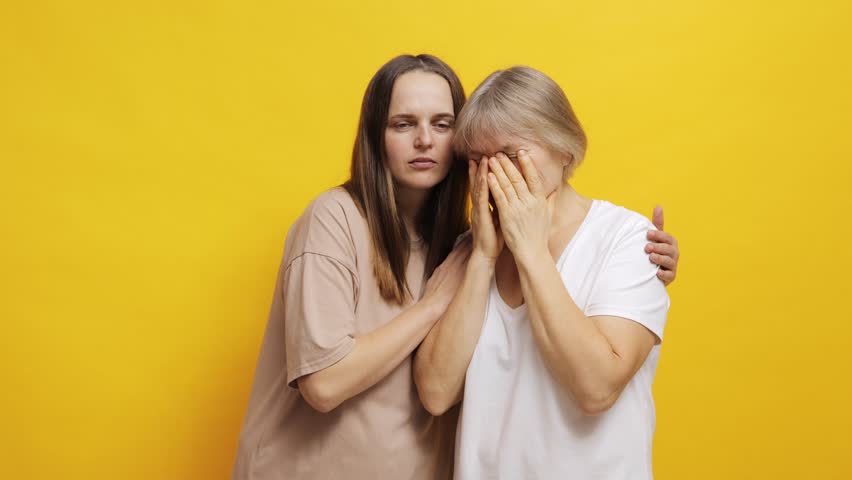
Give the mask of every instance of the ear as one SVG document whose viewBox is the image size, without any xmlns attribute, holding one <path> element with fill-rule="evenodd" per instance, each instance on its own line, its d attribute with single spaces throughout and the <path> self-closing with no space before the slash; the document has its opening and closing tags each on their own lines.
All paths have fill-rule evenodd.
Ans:
<svg viewBox="0 0 852 480">
<path fill-rule="evenodd" d="M 563 172 L 562 177 L 563 183 L 568 181 L 573 175 L 574 167 L 574 157 L 572 153 L 568 152 L 560 153 L 560 160 L 563 168 Z"/>
</svg>

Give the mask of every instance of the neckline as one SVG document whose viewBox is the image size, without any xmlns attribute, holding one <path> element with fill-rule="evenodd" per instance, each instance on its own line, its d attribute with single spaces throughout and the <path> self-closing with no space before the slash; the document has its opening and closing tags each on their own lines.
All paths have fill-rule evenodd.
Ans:
<svg viewBox="0 0 852 480">
<path fill-rule="evenodd" d="M 555 263 L 557 270 L 560 269 L 576 240 L 584 230 L 586 226 L 600 202 L 598 199 L 593 199 L 590 207 L 577 230 L 563 249 Z M 524 314 L 527 310 L 527 302 L 525 298 L 522 304 L 514 308 L 510 306 L 503 300 L 496 283 L 496 271 L 491 280 L 491 288 L 492 296 L 496 297 L 497 307 L 514 316 Z"/>
</svg>

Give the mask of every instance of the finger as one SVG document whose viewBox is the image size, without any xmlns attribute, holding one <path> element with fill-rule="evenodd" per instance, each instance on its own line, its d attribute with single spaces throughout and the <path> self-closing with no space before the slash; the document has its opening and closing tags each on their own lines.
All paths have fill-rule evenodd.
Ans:
<svg viewBox="0 0 852 480">
<path fill-rule="evenodd" d="M 653 223 L 658 230 L 663 231 L 664 229 L 664 221 L 663 210 L 662 206 L 658 206 L 655 207 L 652 218 Z"/>
<path fill-rule="evenodd" d="M 473 217 L 478 214 L 480 192 L 481 186 L 480 164 L 477 163 L 471 159 L 472 168 L 471 177 L 471 190 L 470 192 L 473 208 L 471 213 Z"/>
<path fill-rule="evenodd" d="M 659 266 L 668 270 L 674 270 L 676 263 L 672 257 L 660 255 L 661 254 L 652 253 L 650 257 L 651 262 Z"/>
<path fill-rule="evenodd" d="M 676 273 L 674 271 L 666 270 L 658 270 L 657 277 L 667 286 L 674 281 L 676 277 Z"/>
<path fill-rule="evenodd" d="M 530 194 L 526 181 L 520 171 L 515 166 L 505 153 L 499 152 L 496 157 L 506 175 L 519 198 L 523 198 Z"/>
<path fill-rule="evenodd" d="M 475 161 L 469 159 L 468 173 L 469 177 L 469 193 L 473 207 L 475 208 L 477 204 L 478 176 L 477 177 L 478 167 Z"/>
<path fill-rule="evenodd" d="M 487 157 L 483 155 L 480 160 L 478 167 L 479 169 L 478 173 L 479 197 L 479 203 L 481 211 L 487 210 L 488 190 L 487 180 L 488 168 L 488 162 Z"/>
<path fill-rule="evenodd" d="M 656 230 L 650 229 L 647 235 L 647 239 L 653 242 L 660 243 L 664 243 L 672 245 L 677 246 L 677 242 L 675 238 L 671 235 L 667 233 L 660 230 Z"/>
<path fill-rule="evenodd" d="M 472 160 L 468 160 L 469 189 L 469 193 L 473 207 L 476 208 L 477 198 L 477 168 L 476 163 Z"/>
<path fill-rule="evenodd" d="M 518 159 L 527 185 L 531 194 L 537 196 L 543 195 L 543 187 L 539 173 L 526 150 L 518 150 Z"/>
<path fill-rule="evenodd" d="M 491 217 L 494 227 L 497 238 L 498 244 L 502 244 L 502 233 L 501 224 L 499 216 L 499 210 L 495 209 L 495 210 L 491 212 Z"/>
<path fill-rule="evenodd" d="M 488 185 L 492 196 L 497 206 L 498 211 L 501 210 L 505 211 L 508 207 L 508 201 L 505 194 L 494 172 L 488 172 Z"/>
<path fill-rule="evenodd" d="M 677 249 L 673 246 L 668 244 L 662 243 L 650 243 L 646 245 L 645 250 L 646 253 L 656 253 L 662 255 L 671 257 L 676 259 L 677 253 Z"/>
<path fill-rule="evenodd" d="M 489 170 L 490 168 L 489 179 L 493 175 L 497 183 L 498 189 L 500 189 L 504 195 L 504 200 L 508 202 L 515 202 L 518 198 L 517 193 L 511 183 L 497 158 L 492 156 L 489 160 Z M 492 195 L 496 194 L 492 188 Z M 498 201 L 498 209 L 500 205 Z"/>
<path fill-rule="evenodd" d="M 477 220 L 483 224 L 487 225 L 490 218 L 489 197 L 489 189 L 487 181 L 488 169 L 488 164 L 487 157 L 483 156 L 480 161 L 478 166 L 479 170 L 477 175 L 478 179 L 478 192 L 477 213 L 478 215 Z"/>
</svg>

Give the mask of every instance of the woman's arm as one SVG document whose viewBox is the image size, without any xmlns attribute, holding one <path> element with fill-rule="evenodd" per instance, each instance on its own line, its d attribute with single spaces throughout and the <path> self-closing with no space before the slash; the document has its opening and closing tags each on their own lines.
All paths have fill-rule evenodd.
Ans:
<svg viewBox="0 0 852 480">
<path fill-rule="evenodd" d="M 299 378 L 298 385 L 304 399 L 315 409 L 324 413 L 332 410 L 342 403 L 374 385 L 395 369 L 420 343 L 446 308 L 458 288 L 470 250 L 462 248 L 453 251 L 435 271 L 427 283 L 423 298 L 385 325 L 369 333 L 355 338 L 354 347 L 342 360 L 326 368 Z"/>
<path fill-rule="evenodd" d="M 551 215 L 549 202 L 543 195 L 540 179 L 526 152 L 520 152 L 519 161 L 524 173 L 524 178 L 504 155 L 493 160 L 488 184 L 498 206 L 503 234 L 508 248 L 512 250 L 518 268 L 523 296 L 528 305 L 530 323 L 533 335 L 545 363 L 556 378 L 572 393 L 580 408 L 588 414 L 601 413 L 610 407 L 644 361 L 656 341 L 655 335 L 645 327 L 631 320 L 615 317 L 587 317 L 576 305 L 567 291 L 548 248 L 546 239 Z"/>
<path fill-rule="evenodd" d="M 414 366 L 414 379 L 421 401 L 426 409 L 435 416 L 441 415 L 461 400 L 466 372 L 479 337 L 485 314 L 486 301 L 494 268 L 494 262 L 478 256 L 472 256 L 468 264 L 461 287 L 449 306 L 446 312 L 438 321 L 426 337 L 416 354 Z"/>
<path fill-rule="evenodd" d="M 439 306 L 435 302 L 419 301 L 387 324 L 367 334 L 355 338 L 354 348 L 342 360 L 324 369 L 299 378 L 298 385 L 303 398 L 315 409 L 324 413 L 331 411 L 346 400 L 364 391 L 385 377 L 399 365 L 416 347 L 428 332 L 440 314 Z"/>
<path fill-rule="evenodd" d="M 485 314 L 486 301 L 497 258 L 502 250 L 503 242 L 494 224 L 494 219 L 488 205 L 487 161 L 481 161 L 478 167 L 473 161 L 469 161 L 469 175 L 472 188 L 471 237 L 464 240 L 472 245 L 473 252 L 467 266 L 462 284 L 445 313 L 438 321 L 417 351 L 414 366 L 414 379 L 421 401 L 429 412 L 436 416 L 444 413 L 461 399 L 467 369 L 479 338 Z"/>
<path fill-rule="evenodd" d="M 528 305 L 530 323 L 534 338 L 546 365 L 552 373 L 572 393 L 582 412 L 592 415 L 602 413 L 614 404 L 621 392 L 646 359 L 656 341 L 655 335 L 645 327 L 631 320 L 607 316 L 587 317 L 577 306 L 568 293 L 548 250 L 520 258 L 516 257 L 523 295 Z"/>
</svg>

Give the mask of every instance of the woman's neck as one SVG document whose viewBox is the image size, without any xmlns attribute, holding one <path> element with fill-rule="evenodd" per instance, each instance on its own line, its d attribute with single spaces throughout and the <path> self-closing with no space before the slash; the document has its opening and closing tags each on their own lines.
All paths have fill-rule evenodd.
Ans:
<svg viewBox="0 0 852 480">
<path fill-rule="evenodd" d="M 409 236 L 412 240 L 417 239 L 419 235 L 416 230 L 417 220 L 422 209 L 426 202 L 431 191 L 429 190 L 419 190 L 409 189 L 397 186 L 396 193 L 396 199 L 397 207 L 401 214 L 405 223 Z"/>
<path fill-rule="evenodd" d="M 567 182 L 561 184 L 559 188 L 552 194 L 553 209 L 551 219 L 552 231 L 556 231 L 567 226 L 580 222 L 584 219 L 592 204 L 592 200 L 581 195 Z"/>
</svg>

